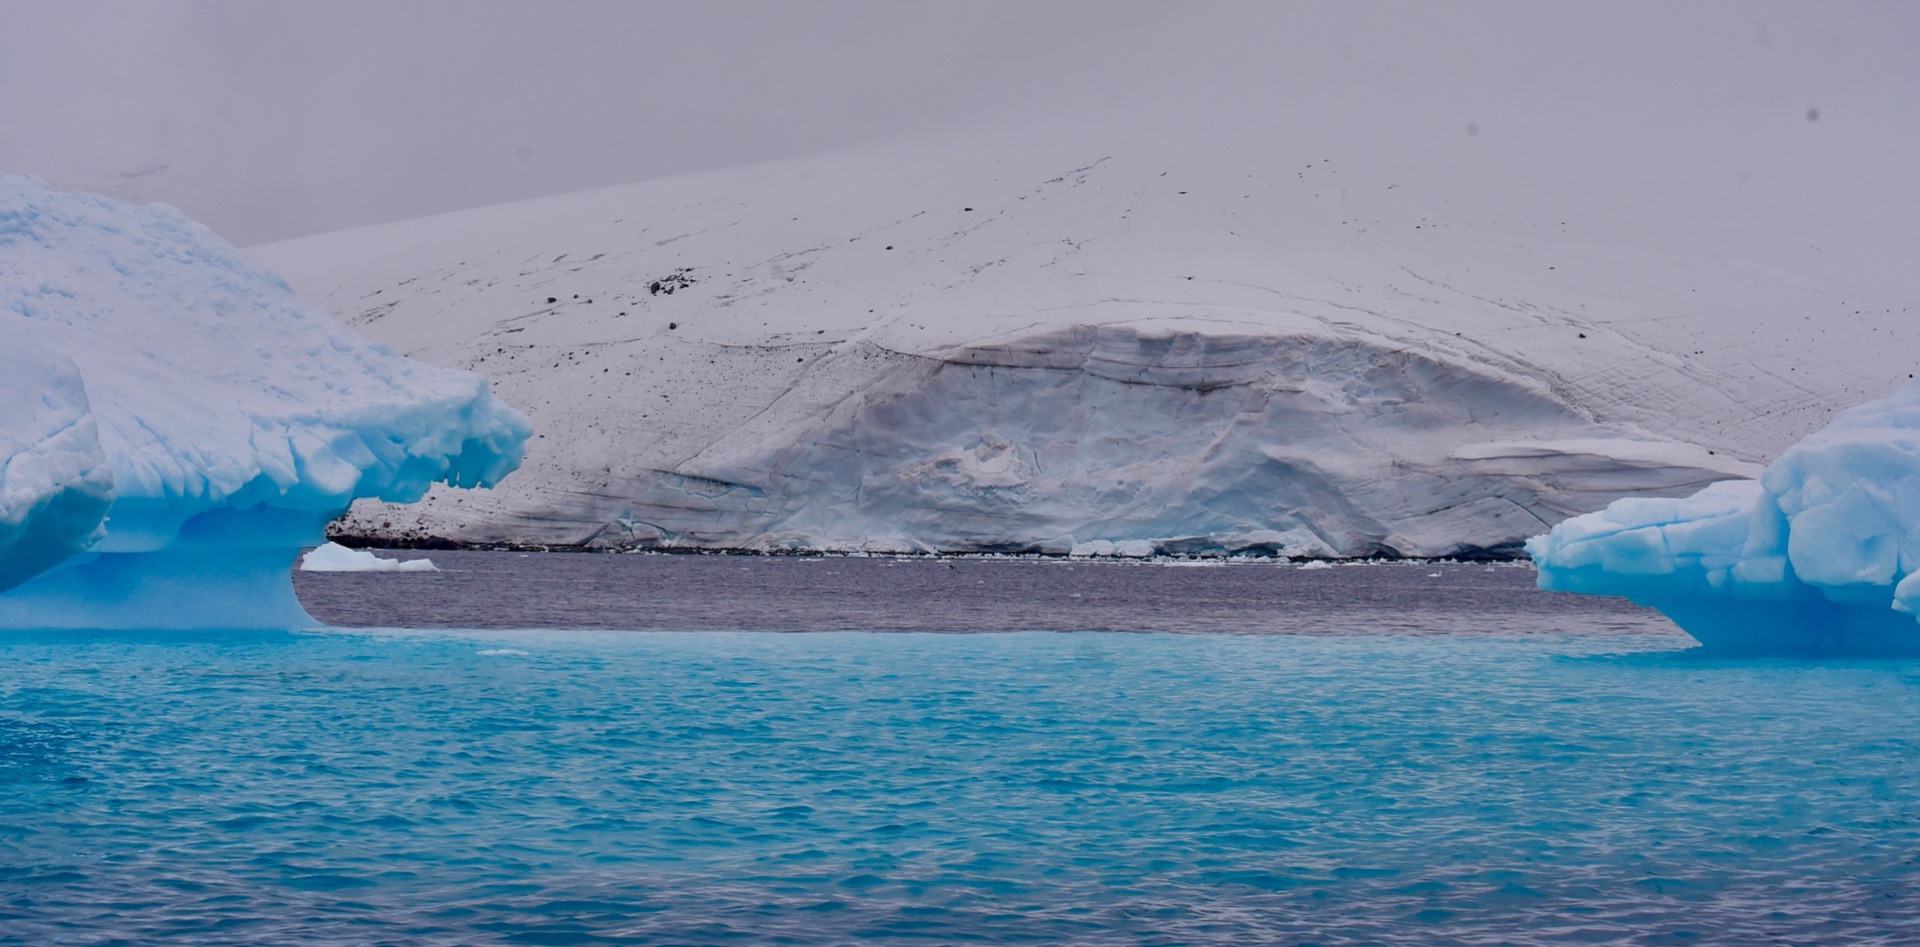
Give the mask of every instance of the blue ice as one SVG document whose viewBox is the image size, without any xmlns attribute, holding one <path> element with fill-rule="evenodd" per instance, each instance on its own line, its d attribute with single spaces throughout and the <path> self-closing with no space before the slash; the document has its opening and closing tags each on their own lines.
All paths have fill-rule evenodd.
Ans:
<svg viewBox="0 0 1920 947">
<path fill-rule="evenodd" d="M 1719 482 L 1686 499 L 1625 499 L 1604 510 L 1569 520 L 1526 545 L 1540 569 L 1540 588 L 1623 596 L 1663 611 L 1684 630 L 1713 650 L 1755 653 L 1920 653 L 1920 446 L 1920 383 L 1911 383 L 1894 395 L 1841 412 L 1829 425 L 1790 448 L 1756 481 Z"/>
</svg>

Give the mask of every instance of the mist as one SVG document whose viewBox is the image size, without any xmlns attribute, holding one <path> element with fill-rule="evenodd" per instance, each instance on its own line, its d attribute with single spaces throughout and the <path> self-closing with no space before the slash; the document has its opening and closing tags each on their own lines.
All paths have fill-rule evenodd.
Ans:
<svg viewBox="0 0 1920 947">
<path fill-rule="evenodd" d="M 1113 0 L 888 4 L 872 0 L 673 2 L 38 3 L 0 0 L 0 21 L 15 41 L 0 65 L 0 169 L 33 173 L 60 187 L 173 204 L 243 245 L 519 199 L 935 135 L 992 136 L 1094 116 L 1165 127 L 1204 146 L 1205 129 L 1242 123 L 1371 147 L 1493 163 L 1523 173 L 1722 191 L 1731 198 L 1820 204 L 1839 214 L 1908 216 L 1920 203 L 1913 177 L 1920 92 L 1910 51 L 1920 39 L 1920 8 L 1904 4 L 1229 3 L 1166 4 Z"/>
</svg>

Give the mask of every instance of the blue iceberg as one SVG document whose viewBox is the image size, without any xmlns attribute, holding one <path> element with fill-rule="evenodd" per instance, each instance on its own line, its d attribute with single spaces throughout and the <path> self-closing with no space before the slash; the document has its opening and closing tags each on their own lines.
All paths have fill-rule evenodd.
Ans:
<svg viewBox="0 0 1920 947">
<path fill-rule="evenodd" d="M 0 627 L 294 627 L 312 623 L 293 596 L 289 570 L 300 548 L 321 543 L 325 524 L 358 497 L 413 501 L 437 480 L 456 486 L 489 486 L 517 467 L 531 426 L 522 414 L 493 399 L 481 376 L 417 363 L 356 335 L 329 313 L 298 298 L 281 279 L 181 213 L 163 205 L 132 206 L 89 195 L 59 193 L 30 177 L 0 174 L 0 534 Z"/>
<path fill-rule="evenodd" d="M 1625 499 L 1597 512 L 1566 521 L 1528 543 L 1543 589 L 1622 595 L 1663 612 L 1711 651 L 1771 654 L 1920 654 L 1920 431 L 1920 382 L 1886 398 L 1849 409 L 1777 458 L 1758 481 L 1716 482 L 1687 499 Z"/>
</svg>

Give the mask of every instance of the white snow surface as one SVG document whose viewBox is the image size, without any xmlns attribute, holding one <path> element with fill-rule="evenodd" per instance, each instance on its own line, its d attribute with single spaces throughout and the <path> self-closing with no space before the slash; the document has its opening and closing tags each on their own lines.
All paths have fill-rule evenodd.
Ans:
<svg viewBox="0 0 1920 947">
<path fill-rule="evenodd" d="M 113 494 L 113 483 L 79 371 L 71 361 L 44 348 L 18 326 L 0 321 L 0 592 L 11 588 L 93 544 L 104 534 L 101 523 Z"/>
<path fill-rule="evenodd" d="M 0 626 L 162 624 L 281 626 L 307 620 L 292 597 L 287 571 L 299 549 L 321 541 L 324 524 L 359 496 L 402 502 L 420 497 L 431 483 L 487 486 L 516 467 L 529 429 L 525 417 L 495 399 L 479 375 L 419 363 L 359 336 L 319 306 L 300 300 L 279 278 L 174 209 L 56 192 L 31 177 L 0 174 L 0 399 L 10 407 L 0 438 L 6 505 L 0 524 L 65 495 L 67 552 L 87 546 L 106 500 L 104 529 L 91 549 L 0 597 Z M 0 552 L 47 566 L 66 558 L 21 553 L 55 548 L 0 525 Z M 225 580 L 254 593 L 223 596 L 216 591 Z"/>
<path fill-rule="evenodd" d="M 1526 545 L 1540 569 L 1541 588 L 1626 596 L 1667 611 L 1684 629 L 1709 646 L 1725 649 L 1773 651 L 1920 651 L 1920 627 L 1910 617 L 1920 608 L 1920 493 L 1920 381 L 1888 397 L 1841 412 L 1828 426 L 1788 449 L 1758 480 L 1716 483 L 1685 499 L 1624 499 L 1601 511 L 1571 519 Z"/>
<path fill-rule="evenodd" d="M 354 549 L 329 541 L 305 553 L 301 558 L 299 568 L 306 572 L 438 572 L 438 567 L 429 559 L 396 560 L 381 557 L 369 551 Z"/>
<path fill-rule="evenodd" d="M 375 541 L 420 538 L 602 546 L 1057 552 L 1142 541 L 1163 553 L 1252 550 L 1305 555 L 1450 555 L 1517 545 L 1562 519 L 1627 496 L 1671 494 L 1746 475 L 1841 408 L 1904 383 L 1920 345 L 1920 272 L 1854 224 L 1796 208 L 1738 204 L 1624 182 L 1548 181 L 1431 154 L 1399 158 L 1246 128 L 1193 136 L 1095 126 L 871 148 L 461 212 L 254 248 L 258 256 L 369 335 L 425 361 L 484 372 L 537 422 L 522 475 L 484 496 L 433 491 L 415 508 L 358 503 L 342 528 Z"/>
</svg>

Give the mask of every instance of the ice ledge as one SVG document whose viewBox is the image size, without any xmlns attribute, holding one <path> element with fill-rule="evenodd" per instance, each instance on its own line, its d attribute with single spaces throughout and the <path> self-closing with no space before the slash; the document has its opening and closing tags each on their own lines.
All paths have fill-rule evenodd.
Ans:
<svg viewBox="0 0 1920 947">
<path fill-rule="evenodd" d="M 1497 441 L 1463 444 L 1451 453 L 1456 460 L 1471 461 L 1521 460 L 1531 462 L 1560 458 L 1576 458 L 1611 462 L 1623 466 L 1690 468 L 1721 471 L 1741 477 L 1756 478 L 1765 470 L 1762 466 L 1719 455 L 1714 451 L 1695 445 L 1680 442 L 1609 438 L 1586 438 L 1551 441 Z"/>
</svg>

